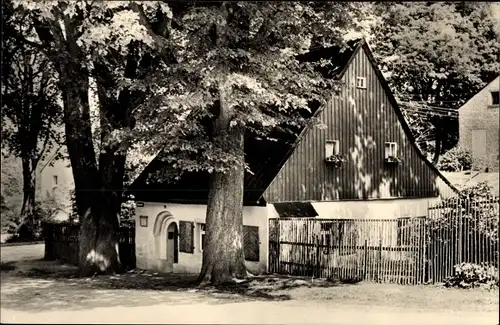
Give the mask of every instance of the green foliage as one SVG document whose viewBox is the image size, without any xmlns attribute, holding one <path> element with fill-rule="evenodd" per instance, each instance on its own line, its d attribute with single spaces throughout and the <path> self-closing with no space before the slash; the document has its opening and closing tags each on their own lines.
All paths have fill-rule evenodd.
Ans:
<svg viewBox="0 0 500 325">
<path fill-rule="evenodd" d="M 149 154 L 155 154 L 163 150 L 163 157 L 170 170 L 178 172 L 194 170 L 223 171 L 237 164 L 233 152 L 222 139 L 214 139 L 209 127 L 221 94 L 219 90 L 224 89 L 224 101 L 236 113 L 231 118 L 231 126 L 243 126 L 247 132 L 257 134 L 265 138 L 278 128 L 287 130 L 305 123 L 299 111 L 308 110 L 311 102 L 323 102 L 334 85 L 314 69 L 322 63 L 299 62 L 296 57 L 314 47 L 344 44 L 347 32 L 360 29 L 365 13 L 363 3 L 304 3 L 282 2 L 255 3 L 249 2 L 218 2 L 178 3 L 126 1 L 116 2 L 62 1 L 53 2 L 15 1 L 20 11 L 25 13 L 28 22 L 40 21 L 50 27 L 51 36 L 37 30 L 37 44 L 43 48 L 49 47 L 52 41 L 65 43 L 54 32 L 59 29 L 56 17 L 64 17 L 67 25 L 61 33 L 76 43 L 77 54 L 62 53 L 50 55 L 52 62 L 59 60 L 62 54 L 67 60 L 76 60 L 88 70 L 96 82 L 101 112 L 104 106 L 112 102 L 118 93 L 128 93 L 130 99 L 126 105 L 133 111 L 135 127 L 115 125 L 101 125 L 101 148 L 112 148 L 119 153 L 125 152 L 139 142 L 144 142 L 142 150 Z M 70 29 L 78 31 L 72 34 Z"/>
<path fill-rule="evenodd" d="M 469 234 L 478 239 L 484 238 L 484 241 L 489 243 L 498 249 L 498 241 L 500 216 L 498 196 L 496 197 L 487 182 L 481 182 L 471 186 L 467 187 L 462 190 L 459 196 L 446 199 L 440 206 L 442 213 L 435 219 L 430 220 L 430 226 L 433 231 L 446 230 L 452 230 L 460 225 L 463 227 L 460 230 L 464 236 Z M 498 260 L 498 253 L 496 257 Z"/>
<path fill-rule="evenodd" d="M 483 287 L 490 289 L 498 289 L 499 283 L 499 273 L 498 268 L 493 265 L 485 263 L 478 264 L 466 263 L 462 263 L 454 266 L 455 274 L 445 280 L 445 287 L 454 287 L 466 289 L 472 288 Z"/>
<path fill-rule="evenodd" d="M 169 65 L 169 71 L 156 83 L 160 90 L 139 110 L 138 121 L 147 121 L 153 112 L 159 127 L 143 127 L 135 130 L 137 137 L 149 139 L 146 146 L 152 153 L 162 149 L 162 158 L 170 170 L 189 171 L 199 170 L 216 171 L 225 171 L 238 165 L 238 150 L 231 147 L 223 136 L 219 137 L 212 133 L 212 121 L 218 114 L 218 106 L 221 102 L 231 112 L 230 127 L 243 127 L 247 134 L 274 140 L 277 132 L 293 133 L 306 122 L 304 111 L 310 111 L 311 103 L 322 104 L 336 88 L 335 82 L 324 78 L 317 70 L 325 62 L 300 62 L 297 57 L 311 49 L 331 45 L 344 45 L 347 31 L 359 28 L 356 18 L 361 19 L 364 14 L 361 3 L 310 3 L 276 2 L 255 3 L 234 1 L 230 2 L 200 3 L 187 9 L 178 16 L 179 27 L 171 32 L 175 41 L 172 51 L 176 57 L 175 63 Z M 151 109 L 159 103 L 160 109 Z M 168 146 L 164 145 L 168 138 Z"/>
<path fill-rule="evenodd" d="M 379 2 L 374 5 L 374 13 L 379 21 L 374 30 L 371 44 L 380 67 L 401 104 L 407 108 L 411 126 L 422 149 L 426 150 L 424 142 L 437 139 L 443 142 L 443 149 L 447 150 L 456 144 L 458 137 L 458 120 L 455 113 L 450 117 L 435 108 L 456 109 L 472 96 L 488 82 L 498 75 L 500 64 L 498 57 L 500 50 L 500 36 L 496 21 L 488 2 Z"/>
<path fill-rule="evenodd" d="M 29 240 L 43 240 L 42 227 L 43 223 L 52 221 L 57 211 L 61 208 L 60 204 L 56 201 L 54 197 L 49 196 L 43 198 L 45 199 L 35 201 L 34 218 L 33 222 L 34 226 L 34 238 L 29 238 Z M 9 233 L 14 235 L 7 241 L 10 242 L 16 242 L 22 240 L 22 241 L 27 240 L 21 237 L 18 232 L 21 226 L 20 221 L 19 214 L 15 215 L 12 215 L 12 217 L 9 221 L 4 230 Z"/>
<path fill-rule="evenodd" d="M 444 171 L 453 172 L 466 170 L 470 170 L 472 166 L 472 155 L 470 151 L 466 149 L 459 146 L 457 146 L 447 151 L 444 155 L 441 156 L 439 161 L 436 167 L 440 170 Z"/>
<path fill-rule="evenodd" d="M 23 180 L 22 177 L 22 172 L 19 160 L 11 156 L 7 156 L 2 159 L 1 176 L 1 198 L 2 202 L 1 217 L 1 225 L 2 231 L 9 231 L 15 226 L 15 222 L 19 219 L 22 203 L 23 194 L 22 189 Z"/>
<path fill-rule="evenodd" d="M 12 6 L 12 2 L 8 0 L 2 2 L 3 14 L 2 24 L 3 46 L 2 74 L 1 78 L 2 82 L 2 146 L 9 154 L 28 159 L 34 162 L 34 169 L 36 165 L 55 144 L 61 140 L 57 127 L 61 122 L 61 108 L 57 102 L 59 96 L 56 84 L 57 79 L 52 65 L 43 52 L 32 46 L 18 40 L 22 38 L 29 38 L 34 36 L 34 27 L 24 25 L 21 16 L 16 14 Z"/>
<path fill-rule="evenodd" d="M 122 204 L 121 202 L 120 217 L 120 224 L 126 226 L 135 226 L 135 211 L 136 205 L 133 196 L 129 195 L 124 196 Z M 76 222 L 79 220 L 77 210 L 75 196 L 75 191 L 71 189 L 70 193 L 71 201 L 71 210 L 69 218 L 70 223 Z"/>
</svg>

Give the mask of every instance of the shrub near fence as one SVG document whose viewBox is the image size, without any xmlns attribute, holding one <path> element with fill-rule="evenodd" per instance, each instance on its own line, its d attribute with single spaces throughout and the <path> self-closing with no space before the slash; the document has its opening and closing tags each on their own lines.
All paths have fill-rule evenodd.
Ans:
<svg viewBox="0 0 500 325">
<path fill-rule="evenodd" d="M 78 241 L 79 231 L 80 225 L 71 223 L 48 223 L 44 225 L 45 253 L 45 260 L 58 260 L 76 265 L 78 265 L 79 246 Z M 133 269 L 136 267 L 135 248 L 135 227 L 121 227 L 119 235 L 119 248 L 120 258 L 122 265 L 125 269 Z"/>
<path fill-rule="evenodd" d="M 485 263 L 498 267 L 499 259 L 498 232 L 499 212 L 499 198 L 490 196 L 472 197 L 463 196 L 449 199 L 429 209 L 429 216 L 427 224 L 428 232 L 427 245 L 428 262 L 427 280 L 434 283 L 445 281 L 447 277 L 453 276 L 456 272 L 455 266 L 464 263 L 481 264 Z"/>
<path fill-rule="evenodd" d="M 405 284 L 440 283 L 456 274 L 456 266 L 465 263 L 469 263 L 495 266 L 498 271 L 499 259 L 499 197 L 467 195 L 447 199 L 430 208 L 427 217 L 389 219 L 380 220 L 370 219 L 342 219 L 282 218 L 269 220 L 269 272 L 294 275 L 337 278 L 347 280 L 354 279 Z"/>
</svg>

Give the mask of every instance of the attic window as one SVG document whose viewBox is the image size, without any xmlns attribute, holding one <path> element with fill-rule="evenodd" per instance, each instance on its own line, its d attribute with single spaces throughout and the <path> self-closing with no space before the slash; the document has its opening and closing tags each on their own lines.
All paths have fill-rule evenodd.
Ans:
<svg viewBox="0 0 500 325">
<path fill-rule="evenodd" d="M 397 157 L 397 143 L 393 142 L 386 142 L 385 145 L 385 159 L 387 159 L 390 157 Z"/>
<path fill-rule="evenodd" d="M 325 145 L 325 159 L 334 155 L 340 153 L 339 142 L 338 140 L 326 140 Z"/>
<path fill-rule="evenodd" d="M 491 91 L 492 106 L 493 105 L 497 106 L 500 105 L 500 92 L 498 91 Z"/>
<path fill-rule="evenodd" d="M 364 77 L 357 77 L 356 82 L 356 86 L 357 88 L 366 89 L 366 78 Z"/>
<path fill-rule="evenodd" d="M 53 175 L 53 183 L 54 185 L 58 185 L 58 176 L 57 175 Z"/>
</svg>

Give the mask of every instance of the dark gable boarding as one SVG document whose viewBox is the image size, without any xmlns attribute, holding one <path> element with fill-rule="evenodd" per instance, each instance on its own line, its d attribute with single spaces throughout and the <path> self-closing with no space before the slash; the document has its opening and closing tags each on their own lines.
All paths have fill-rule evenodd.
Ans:
<svg viewBox="0 0 500 325">
<path fill-rule="evenodd" d="M 448 185 L 451 191 L 457 191 L 424 156 L 417 147 L 413 137 L 400 109 L 378 67 L 368 46 L 365 41 L 360 41 L 349 49 L 339 54 L 337 49 L 333 48 L 320 50 L 307 54 L 311 60 L 331 57 L 332 67 L 324 72 L 328 77 L 339 79 L 343 85 L 341 91 L 336 97 L 333 93 L 329 103 L 316 112 L 317 118 L 327 125 L 327 129 L 313 128 L 305 128 L 295 145 L 293 152 L 263 195 L 268 202 L 359 200 L 391 198 L 428 198 L 438 196 L 437 182 L 439 178 Z M 339 169 L 325 162 L 325 145 L 329 139 L 338 141 L 339 152 L 346 160 Z M 396 142 L 398 155 L 403 161 L 398 165 L 388 165 L 385 161 L 385 142 Z M 357 87 L 358 76 L 365 79 L 365 87 Z"/>
</svg>

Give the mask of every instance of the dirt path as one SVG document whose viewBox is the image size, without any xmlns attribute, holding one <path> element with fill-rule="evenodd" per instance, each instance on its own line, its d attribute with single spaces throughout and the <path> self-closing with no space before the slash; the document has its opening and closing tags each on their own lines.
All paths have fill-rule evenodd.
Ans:
<svg viewBox="0 0 500 325">
<path fill-rule="evenodd" d="M 218 305 L 203 303 L 187 303 L 183 294 L 176 298 L 176 293 L 169 293 L 172 299 L 184 300 L 186 304 L 178 305 L 162 304 L 151 306 L 98 308 L 82 311 L 56 311 L 31 313 L 1 309 L 1 321 L 7 323 L 130 323 L 196 323 L 283 324 L 379 324 L 384 325 L 399 324 L 437 324 L 492 325 L 498 323 L 498 314 L 493 312 L 487 313 L 459 313 L 455 312 L 445 313 L 432 312 L 420 313 L 407 310 L 394 310 L 356 306 L 344 306 L 338 309 L 338 306 L 315 302 L 292 301 L 282 302 L 246 302 Z"/>
<path fill-rule="evenodd" d="M 43 258 L 44 254 L 44 250 L 45 244 L 36 244 L 34 245 L 6 246 L 0 247 L 0 262 L 4 263 L 16 261 L 34 260 Z"/>
<path fill-rule="evenodd" d="M 406 286 L 366 283 L 355 285 L 320 285 L 316 279 L 313 286 L 310 279 L 291 278 L 257 282 L 247 290 L 235 292 L 204 291 L 181 285 L 182 276 L 162 276 L 138 272 L 112 277 L 98 277 L 90 279 L 79 279 L 69 276 L 74 270 L 73 266 L 38 260 L 43 254 L 43 245 L 2 247 L 1 298 L 0 322 L 5 323 L 157 323 L 161 323 L 302 324 L 391 324 L 492 325 L 498 324 L 498 293 L 485 291 L 449 289 L 435 286 Z M 298 286 L 289 286 L 299 282 L 303 283 Z"/>
</svg>

